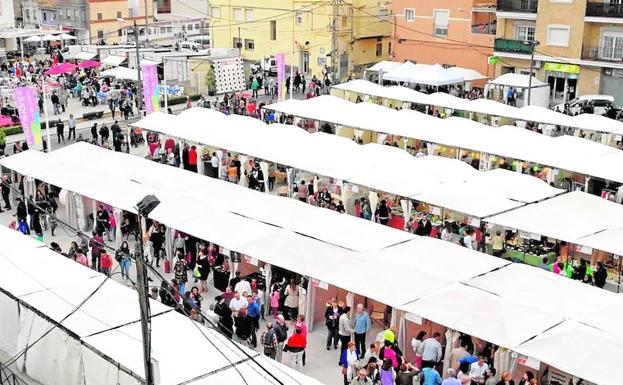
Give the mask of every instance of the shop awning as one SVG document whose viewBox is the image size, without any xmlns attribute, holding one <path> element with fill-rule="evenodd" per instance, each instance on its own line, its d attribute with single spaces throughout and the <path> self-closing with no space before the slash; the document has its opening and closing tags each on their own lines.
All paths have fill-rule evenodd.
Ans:
<svg viewBox="0 0 623 385">
<path fill-rule="evenodd" d="M 126 57 L 113 55 L 108 56 L 102 60 L 102 64 L 114 66 L 118 66 L 126 60 Z"/>
<path fill-rule="evenodd" d="M 118 66 L 108 70 L 100 72 L 100 75 L 106 77 L 112 77 L 123 80 L 130 80 L 137 81 L 138 77 L 137 70 L 132 69 L 125 67 Z"/>
</svg>

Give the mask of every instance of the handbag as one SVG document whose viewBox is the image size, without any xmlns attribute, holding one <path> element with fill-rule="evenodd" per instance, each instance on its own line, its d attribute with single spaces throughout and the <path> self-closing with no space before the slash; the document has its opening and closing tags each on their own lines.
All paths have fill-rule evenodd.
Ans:
<svg viewBox="0 0 623 385">
<path fill-rule="evenodd" d="M 193 275 L 195 278 L 199 278 L 201 277 L 201 273 L 199 269 L 199 266 L 195 266 L 194 270 L 193 271 Z"/>
</svg>

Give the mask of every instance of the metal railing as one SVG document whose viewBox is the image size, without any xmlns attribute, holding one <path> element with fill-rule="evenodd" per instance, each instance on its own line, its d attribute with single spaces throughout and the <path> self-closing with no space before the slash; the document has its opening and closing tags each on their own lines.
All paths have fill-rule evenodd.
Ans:
<svg viewBox="0 0 623 385">
<path fill-rule="evenodd" d="M 497 11 L 517 12 L 536 13 L 538 6 L 538 0 L 498 0 L 497 5 Z"/>
<path fill-rule="evenodd" d="M 600 2 L 588 1 L 586 11 L 586 16 L 603 17 L 623 18 L 623 4 Z"/>
<path fill-rule="evenodd" d="M 526 44 L 522 41 L 518 40 L 506 39 L 496 38 L 494 42 L 494 51 L 503 52 L 515 53 L 526 54 L 530 54 L 531 50 L 530 45 Z"/>
<path fill-rule="evenodd" d="M 623 47 L 619 46 L 600 46 L 598 47 L 584 46 L 582 52 L 582 59 L 599 61 L 616 62 L 623 62 Z"/>
</svg>

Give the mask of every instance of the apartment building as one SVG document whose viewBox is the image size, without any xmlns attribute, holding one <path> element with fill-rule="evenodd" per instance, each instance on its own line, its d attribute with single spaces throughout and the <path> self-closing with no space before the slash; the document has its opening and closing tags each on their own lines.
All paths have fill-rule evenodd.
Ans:
<svg viewBox="0 0 623 385">
<path fill-rule="evenodd" d="M 156 23 L 158 27 L 154 32 L 157 35 L 153 38 L 165 44 L 169 44 L 182 40 L 191 40 L 203 43 L 209 43 L 208 15 L 210 2 L 207 0 L 188 0 L 180 1 L 158 0 L 157 5 Z"/>
<path fill-rule="evenodd" d="M 447 67 L 456 66 L 474 69 L 482 74 L 492 76 L 494 67 L 488 65 L 488 57 L 493 54 L 493 47 L 497 26 L 495 0 L 393 0 L 391 4 L 394 23 L 392 34 L 392 60 L 402 61 L 409 60 L 417 63 L 428 64 L 438 63 Z"/>
<path fill-rule="evenodd" d="M 139 25 L 139 36 L 148 35 L 150 31 L 145 27 L 145 15 L 147 11 L 148 24 L 154 22 L 154 0 L 147 0 L 147 9 L 145 9 L 145 1 L 131 0 L 87 0 L 87 9 L 88 23 L 90 35 L 90 43 L 95 44 L 105 43 L 109 44 L 120 43 L 124 28 L 133 25 L 134 21 Z"/>
<path fill-rule="evenodd" d="M 494 55 L 500 58 L 497 67 L 498 73 L 516 72 L 526 74 L 530 72 L 530 61 L 531 45 L 526 42 L 538 41 L 534 54 L 534 73 L 537 78 L 550 84 L 550 98 L 552 104 L 570 100 L 579 95 L 594 94 L 607 94 L 615 96 L 618 104 L 623 103 L 623 4 L 622 0 L 498 0 L 497 9 L 498 28 L 494 46 Z"/>
<path fill-rule="evenodd" d="M 211 0 L 210 19 L 210 30 L 214 47 L 218 48 L 239 47 L 245 61 L 255 61 L 281 53 L 285 54 L 286 66 L 293 65 L 300 72 L 310 77 L 314 75 L 320 78 L 335 65 L 337 79 L 344 79 L 353 73 L 360 73 L 369 65 L 388 58 L 391 44 L 390 37 L 392 16 L 388 3 L 371 0 L 355 0 L 348 2 L 310 0 L 306 1 L 290 0 L 267 0 L 260 2 L 252 0 Z M 331 63 L 331 53 L 335 47 L 337 63 Z"/>
</svg>

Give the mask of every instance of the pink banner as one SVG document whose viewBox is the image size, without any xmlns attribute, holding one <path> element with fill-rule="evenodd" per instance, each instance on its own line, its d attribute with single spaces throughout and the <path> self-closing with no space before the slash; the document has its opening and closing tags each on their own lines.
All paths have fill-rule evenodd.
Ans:
<svg viewBox="0 0 623 385">
<path fill-rule="evenodd" d="M 16 87 L 13 93 L 16 106 L 18 110 L 19 117 L 27 143 L 30 148 L 43 149 L 40 118 L 36 94 L 34 88 L 26 87 Z"/>
<path fill-rule="evenodd" d="M 281 100 L 283 96 L 283 91 L 285 75 L 285 58 L 283 53 L 280 53 L 276 55 L 277 68 L 277 73 L 278 95 L 278 100 Z"/>
<path fill-rule="evenodd" d="M 145 103 L 145 109 L 148 114 L 160 111 L 160 90 L 156 66 L 151 64 L 143 64 L 141 67 L 141 74 L 143 82 L 143 95 Z"/>
</svg>

